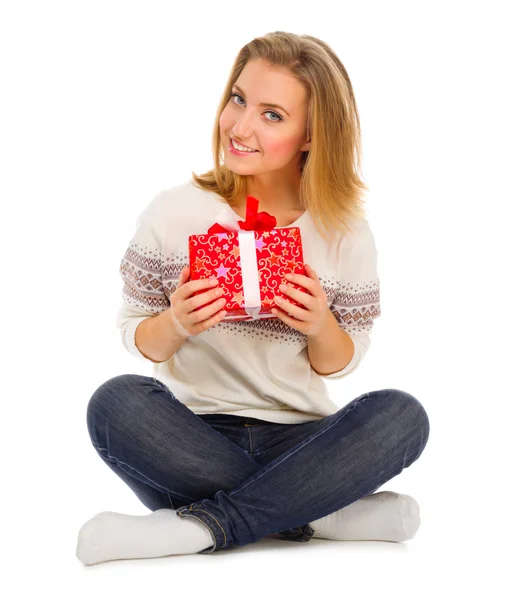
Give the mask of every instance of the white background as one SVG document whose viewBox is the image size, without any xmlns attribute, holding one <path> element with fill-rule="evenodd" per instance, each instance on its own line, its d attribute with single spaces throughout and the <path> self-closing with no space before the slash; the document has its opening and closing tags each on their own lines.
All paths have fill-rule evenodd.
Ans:
<svg viewBox="0 0 526 600">
<path fill-rule="evenodd" d="M 3 357 L 2 398 L 2 586 L 14 585 L 8 598 L 37 597 L 48 591 L 58 598 L 166 597 L 227 597 L 240 593 L 253 597 L 381 597 L 398 598 L 498 596 L 515 599 L 525 593 L 519 563 L 524 533 L 524 383 L 524 262 L 525 142 L 524 21 L 519 17 L 523 2 L 371 2 L 237 2 L 233 3 L 105 2 L 3 2 L 0 10 L 2 258 Z M 419 460 L 381 488 L 411 495 L 420 503 L 422 524 L 415 538 L 405 543 L 315 541 L 304 546 L 267 539 L 229 554 L 195 555 L 107 563 L 85 568 L 75 556 L 77 531 L 92 515 L 106 510 L 139 515 L 149 513 L 128 487 L 107 468 L 91 446 L 85 423 L 86 406 L 93 391 L 104 381 L 123 372 L 151 375 L 150 366 L 125 352 L 114 320 L 121 303 L 120 261 L 133 234 L 137 217 L 154 195 L 212 167 L 211 140 L 214 113 L 236 53 L 251 39 L 276 29 L 313 35 L 329 43 L 345 64 L 353 85 L 362 126 L 368 214 L 378 248 L 382 317 L 375 322 L 370 351 L 356 374 L 328 384 L 330 393 L 340 407 L 369 389 L 400 388 L 416 396 L 427 410 L 432 428 L 428 444 Z"/>
</svg>

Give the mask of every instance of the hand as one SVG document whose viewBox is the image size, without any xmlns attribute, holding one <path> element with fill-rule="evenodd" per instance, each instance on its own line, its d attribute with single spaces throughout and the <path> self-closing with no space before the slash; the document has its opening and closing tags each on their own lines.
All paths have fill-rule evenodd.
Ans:
<svg viewBox="0 0 526 600">
<path fill-rule="evenodd" d="M 305 264 L 305 268 L 307 276 L 299 274 L 286 274 L 285 278 L 306 289 L 309 293 L 304 292 L 288 286 L 286 290 L 280 290 L 303 305 L 305 309 L 295 305 L 283 298 L 280 303 L 280 296 L 275 296 L 274 301 L 284 310 L 272 309 L 272 313 L 288 325 L 309 336 L 315 336 L 321 331 L 327 322 L 328 317 L 332 315 L 327 304 L 327 297 L 315 272 L 309 265 Z M 288 316 L 284 311 L 289 313 L 293 316 Z"/>
<path fill-rule="evenodd" d="M 190 274 L 190 268 L 185 266 L 180 274 L 176 291 L 170 296 L 171 312 L 176 332 L 183 337 L 196 336 L 220 322 L 225 315 L 223 309 L 225 301 L 220 294 L 223 290 L 220 286 L 216 287 L 212 286 L 209 279 L 189 280 Z M 196 293 L 211 287 L 215 288 L 207 292 Z"/>
</svg>

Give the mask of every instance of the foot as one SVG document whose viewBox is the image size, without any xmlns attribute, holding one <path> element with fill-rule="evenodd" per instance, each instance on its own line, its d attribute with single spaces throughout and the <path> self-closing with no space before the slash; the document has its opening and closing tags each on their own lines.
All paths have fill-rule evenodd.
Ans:
<svg viewBox="0 0 526 600">
<path fill-rule="evenodd" d="M 214 542 L 211 533 L 205 525 L 194 519 L 180 517 L 173 509 L 160 509 L 145 516 L 134 516 L 111 512 L 103 512 L 96 515 L 82 526 L 79 532 L 76 555 L 86 566 L 111 560 L 141 558 L 150 558 L 176 554 L 193 554 L 213 546 Z"/>
<path fill-rule="evenodd" d="M 410 496 L 389 491 L 383 491 L 366 496 L 347 506 L 337 511 L 310 523 L 314 531 L 313 537 L 327 539 L 345 541 L 372 540 L 398 542 L 406 541 L 413 538 L 420 525 L 419 506 L 415 499 Z"/>
</svg>

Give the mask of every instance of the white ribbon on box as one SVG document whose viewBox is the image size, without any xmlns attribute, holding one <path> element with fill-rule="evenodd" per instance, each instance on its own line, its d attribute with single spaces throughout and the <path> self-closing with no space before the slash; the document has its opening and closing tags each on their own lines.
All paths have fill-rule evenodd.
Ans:
<svg viewBox="0 0 526 600">
<path fill-rule="evenodd" d="M 229 208 L 225 208 L 219 214 L 214 221 L 232 232 L 238 232 L 239 241 L 240 259 L 243 289 L 244 305 L 245 312 L 254 319 L 260 319 L 259 315 L 261 308 L 261 301 L 258 266 L 256 252 L 254 231 L 251 230 L 247 231 L 241 229 L 235 216 Z"/>
</svg>

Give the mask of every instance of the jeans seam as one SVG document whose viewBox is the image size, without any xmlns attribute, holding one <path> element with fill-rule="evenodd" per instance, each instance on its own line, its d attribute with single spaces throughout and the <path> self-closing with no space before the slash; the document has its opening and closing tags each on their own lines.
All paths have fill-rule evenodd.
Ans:
<svg viewBox="0 0 526 600">
<path fill-rule="evenodd" d="M 226 532 L 218 521 L 212 514 L 205 510 L 201 508 L 196 509 L 192 507 L 190 507 L 190 511 L 193 512 L 203 512 L 208 515 L 215 521 L 217 525 L 221 530 L 223 534 L 224 538 L 224 542 L 222 546 L 219 546 L 219 548 L 223 548 L 226 544 Z"/>
<path fill-rule="evenodd" d="M 247 428 L 249 437 L 249 442 L 250 448 L 249 453 L 252 457 L 253 454 L 252 449 L 253 451 L 252 440 L 252 439 L 250 427 Z"/>
<path fill-rule="evenodd" d="M 296 449 L 296 452 L 315 439 L 320 435 L 331 428 L 335 425 L 344 417 L 351 411 L 355 409 L 358 405 L 362 403 L 371 395 L 367 393 L 355 400 L 347 409 L 343 411 L 340 417 L 335 421 L 320 431 L 314 436 L 312 436 L 305 441 L 305 443 L 300 446 Z M 226 535 L 224 529 L 215 517 L 207 511 L 203 509 L 196 509 L 192 506 L 190 506 L 189 511 L 192 512 L 203 512 L 213 519 L 217 525 L 223 533 L 224 538 L 224 542 L 222 546 L 218 546 L 217 548 L 221 548 L 225 547 L 226 543 Z M 310 540 L 310 539 L 303 529 L 301 525 L 292 529 L 295 532 L 301 533 L 301 539 L 305 539 Z M 235 492 L 230 493 L 230 497 L 234 495 L 238 492 L 243 490 L 248 486 L 244 486 Z M 279 461 L 273 468 L 279 465 L 283 461 Z M 309 523 L 304 525 L 307 527 L 310 525 Z M 288 539 L 298 539 L 296 538 L 285 538 Z M 186 513 L 189 509 L 184 509 Z M 257 479 L 251 482 L 257 481 L 258 477 Z M 288 458 L 289 454 L 286 458 Z M 250 428 L 249 433 L 250 435 Z M 215 540 L 215 534 L 214 537 Z"/>
<path fill-rule="evenodd" d="M 209 524 L 208 524 L 196 515 L 190 515 L 187 510 L 183 510 L 185 511 L 180 514 L 178 513 L 181 518 L 187 517 L 196 519 L 198 521 L 208 529 L 213 539 L 213 546 L 212 550 L 207 553 L 210 553 L 218 549 L 216 537 L 214 532 L 211 528 Z M 225 546 L 223 545 L 221 548 Z"/>
<path fill-rule="evenodd" d="M 347 407 L 347 410 L 344 410 L 338 419 L 306 440 L 303 444 L 298 447 L 293 454 L 289 454 L 280 461 L 278 462 L 268 471 L 265 474 L 271 471 L 278 466 L 285 460 L 300 450 L 305 446 L 310 443 L 320 435 L 331 429 L 335 425 L 350 412 L 356 408 L 360 404 L 368 398 L 370 394 L 366 393 L 362 397 L 357 399 Z M 235 491 L 230 493 L 230 497 L 244 490 L 249 485 L 251 485 L 260 478 L 263 474 L 251 481 L 241 488 Z"/>
<path fill-rule="evenodd" d="M 183 501 L 187 503 L 195 502 L 197 500 L 190 498 L 186 497 L 174 491 L 159 485 L 158 483 L 152 480 L 142 473 L 142 472 L 121 460 L 109 454 L 107 449 L 95 446 L 95 448 L 105 453 L 107 458 L 113 459 L 117 462 L 119 466 L 123 465 L 139 474 L 152 484 L 155 489 L 168 494 L 172 494 L 178 497 Z"/>
</svg>

